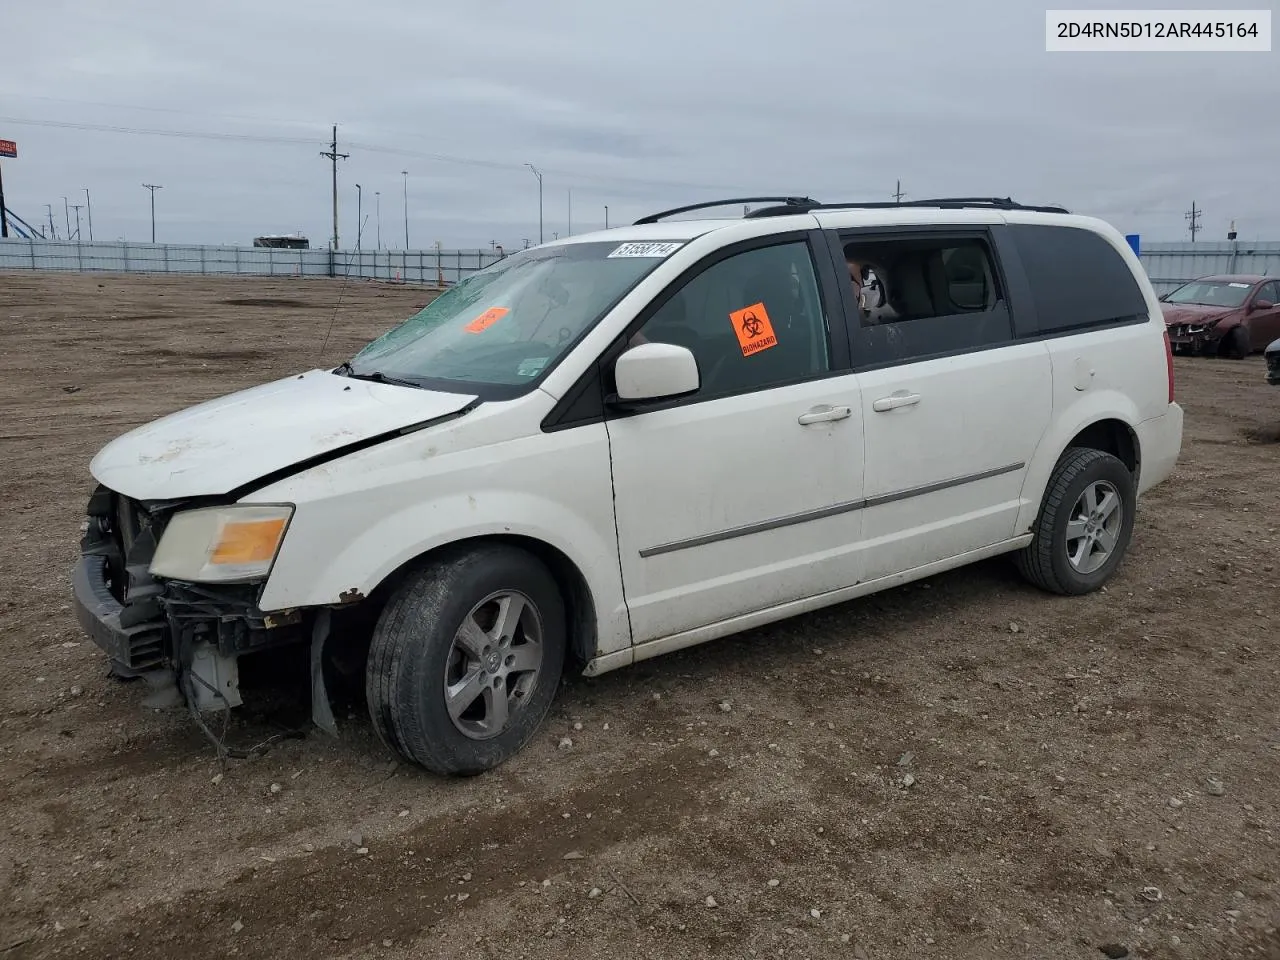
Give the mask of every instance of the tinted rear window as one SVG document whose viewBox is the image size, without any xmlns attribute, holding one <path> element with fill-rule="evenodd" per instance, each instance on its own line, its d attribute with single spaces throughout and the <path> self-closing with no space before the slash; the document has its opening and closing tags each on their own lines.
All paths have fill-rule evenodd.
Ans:
<svg viewBox="0 0 1280 960">
<path fill-rule="evenodd" d="M 1035 329 L 1019 329 L 1020 333 L 1055 333 L 1128 321 L 1148 314 L 1148 307 L 1143 292 L 1122 256 L 1102 237 L 1087 229 L 1023 224 L 1009 226 L 1030 285 L 1037 316 Z"/>
</svg>

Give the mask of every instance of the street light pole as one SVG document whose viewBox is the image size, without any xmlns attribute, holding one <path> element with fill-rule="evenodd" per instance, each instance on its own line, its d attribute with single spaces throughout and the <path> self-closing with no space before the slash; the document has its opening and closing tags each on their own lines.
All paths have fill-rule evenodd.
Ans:
<svg viewBox="0 0 1280 960">
<path fill-rule="evenodd" d="M 357 240 L 356 249 L 358 253 L 361 249 L 361 239 L 363 223 L 362 218 L 362 186 L 357 183 L 356 186 L 358 196 L 357 219 Z"/>
<path fill-rule="evenodd" d="M 524 164 L 529 167 L 538 180 L 539 194 L 539 243 L 544 243 L 543 224 L 543 178 L 541 173 L 530 163 Z"/>
<path fill-rule="evenodd" d="M 376 241 L 376 249 L 380 250 L 382 248 L 381 239 L 381 225 L 380 202 L 380 191 L 375 191 L 377 228 Z"/>
<path fill-rule="evenodd" d="M 64 211 L 66 231 L 65 236 L 67 240 L 70 240 L 71 236 L 69 205 L 68 198 L 63 195 L 64 205 Z"/>
<path fill-rule="evenodd" d="M 154 196 L 156 190 L 162 188 L 162 185 L 144 184 L 142 185 L 151 192 L 151 243 L 155 244 L 155 205 Z"/>
<path fill-rule="evenodd" d="M 608 205 L 604 205 L 604 211 L 605 219 L 604 223 L 606 231 L 608 228 L 608 209 L 609 211 Z"/>
<path fill-rule="evenodd" d="M 405 240 L 405 250 L 409 250 L 409 226 L 407 200 L 407 183 L 408 171 L 404 170 L 402 173 L 404 177 L 404 218 Z"/>
<path fill-rule="evenodd" d="M 93 242 L 93 233 L 92 216 L 90 196 L 88 188 L 84 188 L 86 199 L 86 205 L 88 217 L 89 235 L 90 242 Z"/>
</svg>

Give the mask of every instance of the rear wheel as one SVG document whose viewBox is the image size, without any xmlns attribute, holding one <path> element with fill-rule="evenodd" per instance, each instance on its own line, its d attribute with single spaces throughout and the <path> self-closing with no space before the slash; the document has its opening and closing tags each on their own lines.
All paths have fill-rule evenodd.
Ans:
<svg viewBox="0 0 1280 960">
<path fill-rule="evenodd" d="M 1100 450 L 1074 447 L 1065 453 L 1055 469 L 1033 530 L 1033 542 L 1013 557 L 1022 575 L 1038 587 L 1058 594 L 1079 595 L 1097 590 L 1111 578 L 1121 561 L 1131 540 L 1136 504 L 1135 477 L 1117 457 Z"/>
<path fill-rule="evenodd" d="M 519 751 L 536 731 L 551 705 L 562 673 L 566 641 L 566 614 L 558 585 L 543 563 L 525 551 L 503 545 L 476 548 L 428 563 L 405 581 L 388 604 L 374 631 L 366 675 L 366 693 L 374 726 L 383 742 L 407 760 L 441 774 L 473 775 L 495 767 Z"/>
</svg>

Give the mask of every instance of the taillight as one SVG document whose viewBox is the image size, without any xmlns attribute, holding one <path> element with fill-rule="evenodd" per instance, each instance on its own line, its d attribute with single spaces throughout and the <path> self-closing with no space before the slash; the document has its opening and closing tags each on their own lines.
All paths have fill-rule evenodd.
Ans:
<svg viewBox="0 0 1280 960">
<path fill-rule="evenodd" d="M 1175 401 L 1175 382 L 1173 356 L 1171 341 L 1167 329 L 1164 331 L 1164 342 L 1166 350 L 1167 375 L 1168 389 L 1168 403 L 1172 405 Z"/>
</svg>

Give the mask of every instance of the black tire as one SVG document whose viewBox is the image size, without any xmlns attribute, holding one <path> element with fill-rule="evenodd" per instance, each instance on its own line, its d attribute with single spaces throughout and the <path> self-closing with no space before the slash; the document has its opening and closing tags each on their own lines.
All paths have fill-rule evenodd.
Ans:
<svg viewBox="0 0 1280 960">
<path fill-rule="evenodd" d="M 1240 327 L 1236 327 L 1228 333 L 1221 343 L 1220 355 L 1227 358 L 1239 360 L 1247 358 L 1251 354 L 1249 338 L 1246 330 Z"/>
<path fill-rule="evenodd" d="M 366 675 L 366 694 L 371 717 L 380 740 L 403 758 L 438 774 L 470 776 L 494 768 L 519 751 L 540 726 L 555 696 L 564 665 L 567 629 L 564 601 L 555 579 L 539 560 L 521 549 L 503 545 L 489 545 L 439 557 L 408 576 L 389 600 L 373 632 Z M 475 739 L 459 730 L 446 707 L 445 682 L 462 650 L 455 651 L 455 638 L 474 607 L 486 598 L 505 591 L 521 595 L 534 608 L 541 635 L 541 662 L 527 690 L 509 694 L 519 706 L 511 709 L 509 724 L 488 739 Z M 473 701 L 488 710 L 488 699 Z"/>
<path fill-rule="evenodd" d="M 1019 571 L 1029 582 L 1046 591 L 1066 595 L 1080 595 L 1095 591 L 1109 580 L 1123 559 L 1132 536 L 1136 504 L 1135 478 L 1124 464 L 1111 454 L 1093 448 L 1071 448 L 1064 453 L 1051 476 L 1045 497 L 1033 528 L 1034 541 L 1014 555 L 1014 561 Z M 1118 526 L 1114 531 L 1115 547 L 1097 569 L 1083 572 L 1072 565 L 1068 552 L 1068 525 L 1072 520 L 1072 512 L 1088 487 L 1096 483 L 1109 484 L 1117 492 L 1122 513 Z"/>
</svg>

